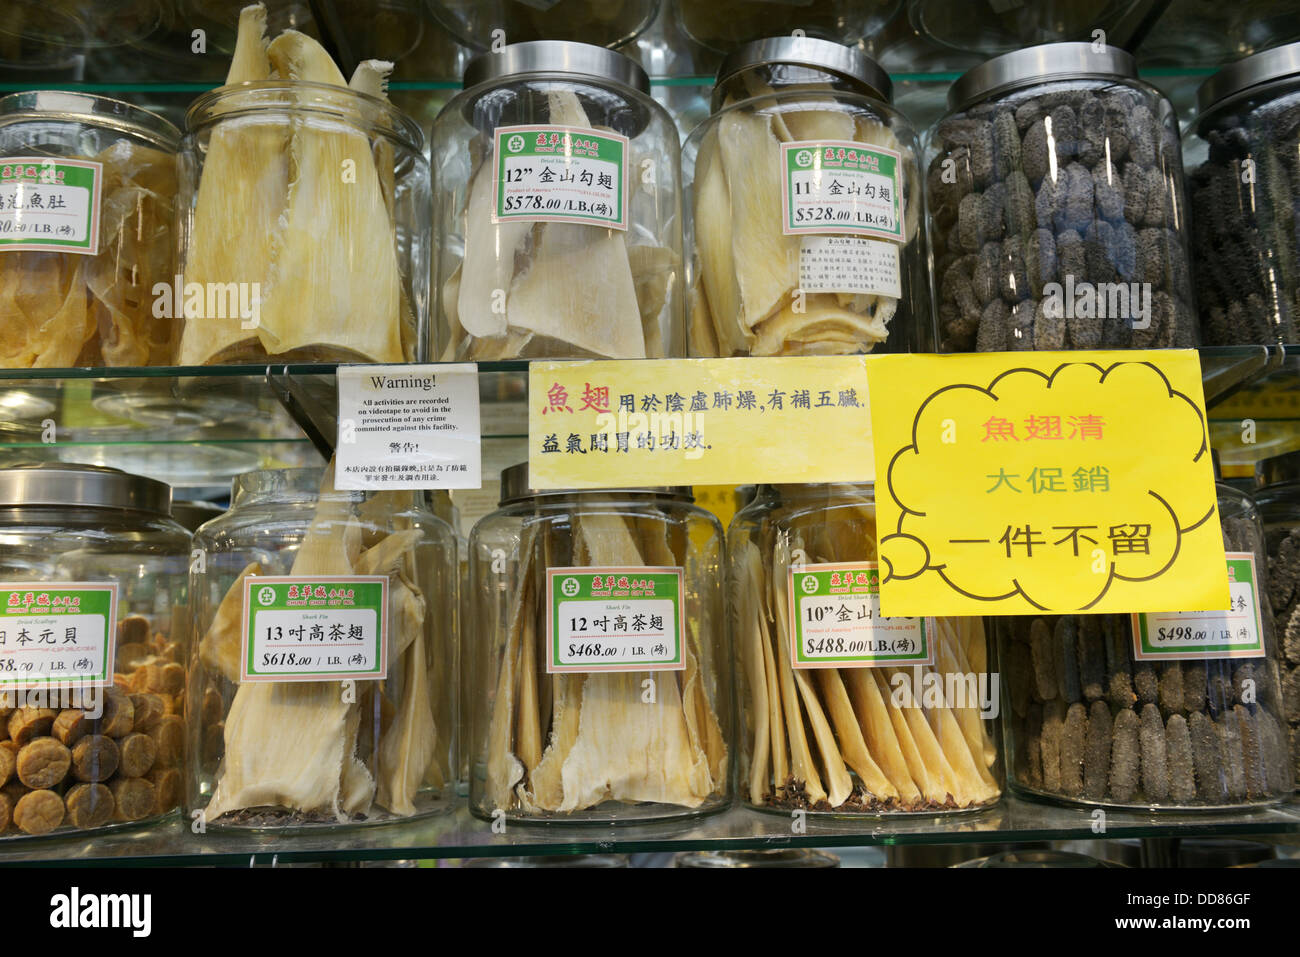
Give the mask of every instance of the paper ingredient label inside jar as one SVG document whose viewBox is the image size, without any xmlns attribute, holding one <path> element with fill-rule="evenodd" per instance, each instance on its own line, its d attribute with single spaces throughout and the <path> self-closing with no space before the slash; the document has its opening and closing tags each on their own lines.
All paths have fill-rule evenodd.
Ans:
<svg viewBox="0 0 1300 957">
<path fill-rule="evenodd" d="M 1254 556 L 1248 552 L 1226 552 L 1231 608 L 1222 611 L 1180 612 L 1135 614 L 1131 615 L 1134 655 L 1136 660 L 1183 660 L 1264 657 L 1266 653 L 1263 644 Z"/>
<path fill-rule="evenodd" d="M 104 686 L 112 681 L 115 644 L 110 638 L 116 617 L 118 590 L 117 584 L 73 582 L 57 583 L 6 583 L 0 590 L 0 689 L 35 687 L 73 682 L 83 686 Z"/>
<path fill-rule="evenodd" d="M 547 673 L 575 672 L 684 670 L 685 663 L 682 651 L 682 616 L 683 570 L 678 567 L 558 567 L 548 570 L 547 607 Z"/>
<path fill-rule="evenodd" d="M 801 241 L 799 269 L 800 273 L 800 291 L 807 293 L 847 293 L 902 298 L 902 289 L 899 247 L 891 242 L 848 236 L 804 236 Z"/>
<path fill-rule="evenodd" d="M 277 576 L 250 576 L 244 581 L 241 681 L 317 681 L 335 679 L 383 679 L 387 677 L 388 581 L 387 576 L 351 576 L 326 578 Z"/>
<path fill-rule="evenodd" d="M 493 224 L 513 220 L 524 222 L 570 222 L 626 230 L 628 220 L 626 170 L 629 138 L 615 134 L 574 127 L 530 125 L 497 128 L 494 139 L 496 163 L 492 217 Z"/>
<path fill-rule="evenodd" d="M 875 562 L 821 563 L 790 567 L 788 574 L 790 627 L 792 660 L 794 668 L 873 667 L 934 664 L 933 620 L 924 618 L 885 618 L 880 613 L 878 568 Z"/>
<path fill-rule="evenodd" d="M 91 161 L 46 157 L 0 157 L 0 251 L 39 250 L 69 252 L 94 256 L 99 252 L 100 203 L 103 178 L 103 164 Z"/>
</svg>

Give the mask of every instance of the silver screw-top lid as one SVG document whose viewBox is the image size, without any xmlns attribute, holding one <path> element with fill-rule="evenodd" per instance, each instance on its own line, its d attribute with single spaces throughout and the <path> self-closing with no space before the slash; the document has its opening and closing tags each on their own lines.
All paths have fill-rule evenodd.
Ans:
<svg viewBox="0 0 1300 957">
<path fill-rule="evenodd" d="M 0 125 L 31 119 L 74 119 L 92 126 L 109 129 L 148 140 L 164 150 L 175 152 L 179 149 L 181 134 L 177 127 L 161 115 L 126 102 L 95 94 L 70 91 L 44 90 L 30 90 L 11 94 L 0 98 Z"/>
<path fill-rule="evenodd" d="M 1260 92 L 1277 83 L 1300 78 L 1300 41 L 1247 56 L 1224 67 L 1209 77 L 1197 90 L 1198 111 L 1204 113 L 1221 102 L 1247 92 Z"/>
<path fill-rule="evenodd" d="M 467 89 L 486 81 L 528 73 L 563 73 L 618 83 L 647 95 L 651 92 L 649 77 L 641 66 L 623 54 L 598 46 L 570 41 L 540 40 L 506 45 L 499 51 L 480 54 L 468 63 L 463 78 L 463 86 Z"/>
<path fill-rule="evenodd" d="M 892 100 L 892 80 L 883 68 L 856 48 L 826 40 L 810 37 L 781 36 L 749 42 L 736 49 L 725 58 L 717 74 L 713 108 L 718 108 L 718 87 L 736 75 L 756 67 L 778 64 L 806 68 L 831 74 L 849 81 L 866 94 L 888 102 Z"/>
<path fill-rule="evenodd" d="M 170 486 L 157 480 L 102 466 L 58 463 L 34 463 L 11 466 L 0 469 L 0 507 L 56 506 L 119 509 L 154 513 L 163 517 L 169 517 L 172 493 Z"/>
<path fill-rule="evenodd" d="M 1290 482 L 1300 481 L 1300 451 L 1293 451 L 1263 459 L 1257 463 L 1255 469 L 1255 484 L 1257 488 Z"/>
<path fill-rule="evenodd" d="M 622 487 L 607 489 L 557 489 L 539 490 L 531 487 L 527 461 L 506 468 L 502 473 L 500 502 L 504 504 L 511 501 L 538 496 L 587 493 L 626 492 L 646 493 L 691 498 L 691 489 L 686 486 L 656 487 Z"/>
<path fill-rule="evenodd" d="M 1097 77 L 1138 78 L 1134 57 L 1123 49 L 1107 45 L 1097 46 L 1089 42 L 1058 42 L 1024 48 L 991 59 L 969 70 L 950 86 L 947 96 L 948 106 L 951 111 L 963 109 L 992 95 L 1047 80 L 1083 79 Z"/>
</svg>

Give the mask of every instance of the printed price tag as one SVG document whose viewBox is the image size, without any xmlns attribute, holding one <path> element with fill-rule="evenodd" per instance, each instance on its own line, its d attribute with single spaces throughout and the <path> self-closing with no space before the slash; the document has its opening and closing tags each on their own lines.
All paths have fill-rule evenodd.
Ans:
<svg viewBox="0 0 1300 957">
<path fill-rule="evenodd" d="M 58 250 L 89 255 L 98 254 L 102 163 L 50 157 L 0 157 L 0 250 Z"/>
<path fill-rule="evenodd" d="M 1134 655 L 1137 660 L 1178 660 L 1264 657 L 1266 653 L 1263 644 L 1254 556 L 1248 552 L 1229 552 L 1227 556 L 1230 608 L 1225 611 L 1149 613 L 1132 615 Z"/>
<path fill-rule="evenodd" d="M 903 242 L 903 221 L 900 154 L 891 150 L 849 141 L 797 141 L 782 144 L 783 175 L 782 182 L 782 222 L 784 234 L 863 234 Z"/>
<path fill-rule="evenodd" d="M 387 677 L 387 576 L 353 576 L 329 578 L 266 576 L 249 576 L 244 583 L 244 616 L 241 681 L 304 681 L 338 679 L 382 679 Z"/>
<path fill-rule="evenodd" d="M 335 488 L 341 489 L 416 488 L 464 489 L 481 487 L 481 446 L 477 368 L 475 364 L 432 365 L 340 366 L 337 371 L 338 391 L 338 432 Z"/>
<path fill-rule="evenodd" d="M 929 637 L 933 632 L 933 623 L 924 618 L 885 618 L 880 613 L 878 569 L 875 562 L 854 563 L 820 563 L 789 568 L 790 624 L 794 668 L 844 667 L 875 667 L 895 665 L 925 665 L 934 663 L 934 649 Z"/>
<path fill-rule="evenodd" d="M 1218 610 L 1227 607 L 1228 593 L 1197 352 L 1191 350 L 882 356 L 866 363 L 873 407 L 886 409 L 872 421 L 880 470 L 877 486 L 882 609 L 888 614 L 974 615 Z"/>
<path fill-rule="evenodd" d="M 586 129 L 558 126 L 497 127 L 494 140 L 497 160 L 493 222 L 515 219 L 531 222 L 575 222 L 623 230 L 627 230 L 626 158 L 629 140 L 623 136 Z"/>
<path fill-rule="evenodd" d="M 801 242 L 800 255 L 800 291 L 807 293 L 831 292 L 886 296 L 897 299 L 902 297 L 901 272 L 899 246 L 890 242 L 847 236 L 805 236 Z"/>
<path fill-rule="evenodd" d="M 555 568 L 548 570 L 548 673 L 577 672 L 683 670 L 681 600 L 684 573 L 680 567 L 604 566 Z"/>
<path fill-rule="evenodd" d="M 0 592 L 0 687 L 30 687 L 74 682 L 84 686 L 104 686 L 112 682 L 115 645 L 114 640 L 118 587 L 116 583 L 20 583 L 5 583 Z"/>
</svg>

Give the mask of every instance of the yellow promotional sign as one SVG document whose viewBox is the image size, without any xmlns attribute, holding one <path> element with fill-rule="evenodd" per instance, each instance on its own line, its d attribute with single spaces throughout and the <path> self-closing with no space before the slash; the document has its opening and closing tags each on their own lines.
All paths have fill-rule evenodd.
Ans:
<svg viewBox="0 0 1300 957">
<path fill-rule="evenodd" d="M 874 466 L 864 356 L 822 357 L 545 362 L 531 362 L 529 377 L 529 459 L 531 484 L 538 488 L 608 488 L 632 485 L 732 485 L 750 483 L 808 483 L 873 480 Z"/>
<path fill-rule="evenodd" d="M 868 365 L 879 476 L 877 496 L 882 612 L 889 616 L 1014 614 L 1075 611 L 1120 613 L 1227 609 L 1229 593 L 1197 354 L 1192 350 L 994 354 L 876 357 Z"/>
</svg>

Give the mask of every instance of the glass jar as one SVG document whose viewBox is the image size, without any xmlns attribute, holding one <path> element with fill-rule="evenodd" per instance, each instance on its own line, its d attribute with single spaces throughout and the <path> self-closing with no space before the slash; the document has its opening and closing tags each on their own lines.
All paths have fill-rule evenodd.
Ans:
<svg viewBox="0 0 1300 957">
<path fill-rule="evenodd" d="M 1300 452 L 1290 452 L 1264 460 L 1257 465 L 1256 480 L 1259 485 L 1254 498 L 1263 526 L 1269 565 L 1268 583 L 1274 634 L 1279 644 L 1282 662 L 1282 686 L 1283 714 L 1287 728 L 1290 759 L 1295 780 L 1300 786 Z"/>
<path fill-rule="evenodd" d="M 1017 792 L 1075 804 L 1148 809 L 1230 808 L 1277 802 L 1293 790 L 1276 641 L 1265 580 L 1268 568 L 1260 519 L 1250 498 L 1220 483 L 1217 497 L 1234 607 L 1233 611 L 1024 617 L 993 619 L 1003 677 L 1004 751 L 1008 758 L 1008 780 Z M 1222 643 L 1206 651 L 1195 633 L 1231 632 L 1230 651 Z"/>
<path fill-rule="evenodd" d="M 1173 109 L 1160 92 L 1138 79 L 1133 57 L 1121 49 L 1084 43 L 1055 43 L 1004 54 L 967 72 L 948 90 L 949 114 L 932 130 L 926 190 L 937 292 L 940 348 L 945 351 L 1009 351 L 1053 349 L 1186 347 L 1196 345 L 1198 336 L 1188 264 L 1188 233 L 1177 122 Z"/>
<path fill-rule="evenodd" d="M 184 752 L 187 647 L 172 625 L 185 607 L 191 536 L 169 517 L 171 489 L 162 483 L 109 468 L 68 464 L 39 464 L 0 468 L 0 676 L 0 835 L 17 836 L 138 824 L 158 819 L 174 809 L 180 798 Z"/>
<path fill-rule="evenodd" d="M 191 710 L 188 729 L 193 756 L 187 783 L 187 809 L 202 814 L 207 827 L 285 829 L 380 823 L 446 811 L 454 798 L 456 654 L 452 625 L 456 598 L 456 540 L 450 526 L 426 510 L 417 491 L 335 492 L 330 469 L 294 469 L 251 472 L 234 479 L 231 510 L 200 528 L 195 547 L 191 697 L 202 705 Z"/>
<path fill-rule="evenodd" d="M 439 179 L 435 216 L 438 240 L 435 279 L 440 351 L 444 360 L 481 360 L 532 357 L 572 358 L 589 357 L 638 358 L 680 355 L 682 337 L 679 151 L 676 129 L 666 111 L 650 97 L 648 75 L 628 57 L 600 48 L 558 40 L 513 44 L 473 59 L 465 72 L 464 89 L 441 110 L 433 126 L 433 163 Z"/>
<path fill-rule="evenodd" d="M 933 334 L 923 231 L 919 141 L 906 119 L 889 105 L 892 83 L 882 68 L 853 48 L 808 37 L 778 37 L 745 45 L 723 61 L 713 95 L 713 114 L 690 135 L 683 152 L 683 172 L 687 187 L 691 354 L 703 356 L 852 354 L 873 351 L 913 351 L 932 348 Z"/>
<path fill-rule="evenodd" d="M 717 518 L 693 505 L 685 489 L 531 491 L 526 463 L 503 472 L 501 508 L 478 521 L 469 539 L 472 613 L 464 635 L 472 698 L 466 733 L 471 755 L 469 794 L 471 812 L 482 817 L 529 821 L 638 821 L 689 816 L 725 808 L 730 802 L 732 697 L 724 603 L 724 541 Z"/>
<path fill-rule="evenodd" d="M 286 31 L 270 44 L 273 63 L 262 50 L 255 6 L 241 12 L 240 34 L 227 84 L 198 98 L 187 111 L 180 180 L 182 286 L 166 297 L 184 320 L 178 364 L 199 365 L 277 360 L 399 363 L 424 360 L 427 331 L 431 188 L 421 129 L 383 96 L 387 78 L 380 61 L 364 61 L 348 86 L 322 47 L 305 35 Z M 291 81 L 266 79 L 272 67 L 302 78 Z"/>
<path fill-rule="evenodd" d="M 29 91 L 0 98 L 0 192 L 5 208 L 0 214 L 0 368 L 169 365 L 174 361 L 177 326 L 171 319 L 154 315 L 154 284 L 174 281 L 173 207 L 176 191 L 176 156 L 180 134 L 168 121 L 148 111 L 98 95 L 55 91 Z"/>
<path fill-rule="evenodd" d="M 613 4 L 600 0 L 425 0 L 434 20 L 461 42 L 473 49 L 483 51 L 491 47 L 498 34 L 503 34 L 507 43 L 547 40 L 571 41 L 606 47 L 619 47 L 629 44 L 650 26 L 659 10 L 661 0 L 626 0 Z"/>
<path fill-rule="evenodd" d="M 1206 345 L 1231 345 L 1296 342 L 1300 335 L 1300 255 L 1294 218 L 1300 190 L 1300 42 L 1247 57 L 1221 70 L 1199 87 L 1199 114 L 1188 130 L 1184 142 L 1192 220 L 1192 249 L 1197 300 Z"/>
<path fill-rule="evenodd" d="M 1030 45 L 1089 38 L 1095 28 L 1107 33 L 1118 32 L 1124 18 L 1140 5 L 1138 0 L 1037 0 L 1033 3 L 1004 3 L 997 0 L 908 0 L 908 18 L 918 34 L 948 48 L 991 56 Z"/>
<path fill-rule="evenodd" d="M 983 621 L 979 618 L 881 618 L 879 612 L 874 484 L 771 485 L 735 517 L 728 534 L 731 607 L 741 717 L 739 775 L 743 799 L 750 807 L 787 812 L 794 809 L 841 814 L 941 813 L 982 808 L 1000 799 L 1002 774 L 992 735 L 992 720 L 997 714 L 997 686 L 990 681 Z"/>
<path fill-rule="evenodd" d="M 901 0 L 675 0 L 674 9 L 678 25 L 688 37 L 703 46 L 726 54 L 740 45 L 767 37 L 798 34 L 844 44 L 855 44 L 880 32 L 901 6 Z"/>
</svg>

